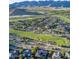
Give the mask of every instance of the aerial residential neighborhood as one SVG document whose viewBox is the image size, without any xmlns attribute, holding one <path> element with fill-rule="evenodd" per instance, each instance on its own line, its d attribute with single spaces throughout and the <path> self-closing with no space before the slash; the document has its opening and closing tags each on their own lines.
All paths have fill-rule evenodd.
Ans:
<svg viewBox="0 0 79 59">
<path fill-rule="evenodd" d="M 17 2 L 10 4 L 9 5 L 9 59 L 70 59 L 70 1 L 54 1 L 50 0 L 40 1 L 31 1 L 27 0 L 25 1 Z"/>
</svg>

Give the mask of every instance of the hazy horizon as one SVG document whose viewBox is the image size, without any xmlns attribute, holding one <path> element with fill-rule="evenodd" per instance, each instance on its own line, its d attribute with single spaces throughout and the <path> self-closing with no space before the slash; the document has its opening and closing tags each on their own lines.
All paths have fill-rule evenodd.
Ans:
<svg viewBox="0 0 79 59">
<path fill-rule="evenodd" d="M 17 2 L 28 1 L 46 1 L 44 0 L 9 0 L 9 4 L 11 4 Z M 69 0 L 51 0 L 54 1 L 71 1 Z M 46 0 L 48 1 L 50 0 Z"/>
</svg>

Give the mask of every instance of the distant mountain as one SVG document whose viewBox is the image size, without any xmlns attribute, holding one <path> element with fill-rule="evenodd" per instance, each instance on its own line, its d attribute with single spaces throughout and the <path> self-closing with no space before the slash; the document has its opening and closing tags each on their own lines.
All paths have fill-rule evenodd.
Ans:
<svg viewBox="0 0 79 59">
<path fill-rule="evenodd" d="M 70 1 L 23 1 L 25 2 L 20 2 L 11 4 L 10 3 L 9 8 L 14 8 L 21 7 L 34 6 L 44 6 L 57 7 L 62 7 L 60 6 L 66 7 L 70 7 Z"/>
</svg>

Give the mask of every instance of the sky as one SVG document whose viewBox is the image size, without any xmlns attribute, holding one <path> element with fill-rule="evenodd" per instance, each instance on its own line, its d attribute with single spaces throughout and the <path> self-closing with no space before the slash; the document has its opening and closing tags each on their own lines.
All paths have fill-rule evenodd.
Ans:
<svg viewBox="0 0 79 59">
<path fill-rule="evenodd" d="M 16 2 L 27 1 L 39 1 L 37 0 L 9 0 L 9 2 L 10 4 Z"/>
<path fill-rule="evenodd" d="M 22 1 L 39 1 L 39 0 L 9 0 L 9 4 L 14 3 L 14 2 L 22 2 Z M 44 0 L 40 0 L 40 1 L 44 1 Z M 61 0 L 61 1 L 64 1 L 64 0 Z M 65 0 L 66 2 L 67 0 Z M 56 1 L 58 1 L 56 0 Z M 69 1 L 69 0 L 68 1 Z"/>
</svg>

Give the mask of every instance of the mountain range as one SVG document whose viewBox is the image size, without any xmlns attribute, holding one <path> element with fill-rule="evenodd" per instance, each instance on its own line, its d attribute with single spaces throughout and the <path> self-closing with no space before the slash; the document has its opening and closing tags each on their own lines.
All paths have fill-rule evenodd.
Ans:
<svg viewBox="0 0 79 59">
<path fill-rule="evenodd" d="M 39 6 L 43 6 L 56 7 L 62 7 L 60 6 L 68 8 L 70 7 L 70 1 L 24 1 L 22 2 L 18 2 L 11 4 L 9 4 L 9 8 L 13 8 L 24 7 L 31 6 L 32 7 L 37 6 L 41 7 Z"/>
</svg>

